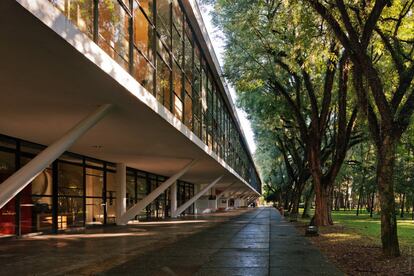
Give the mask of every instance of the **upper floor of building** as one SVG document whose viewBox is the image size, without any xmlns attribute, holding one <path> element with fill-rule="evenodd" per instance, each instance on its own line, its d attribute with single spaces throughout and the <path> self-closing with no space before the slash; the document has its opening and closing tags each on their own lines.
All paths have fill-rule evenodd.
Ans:
<svg viewBox="0 0 414 276">
<path fill-rule="evenodd" d="M 225 84 L 215 55 L 201 18 L 197 4 L 190 0 L 46 0 L 72 24 L 98 46 L 144 88 L 195 136 L 201 140 L 208 150 L 222 160 L 257 191 L 261 192 L 261 182 L 250 153 L 231 99 Z"/>
</svg>

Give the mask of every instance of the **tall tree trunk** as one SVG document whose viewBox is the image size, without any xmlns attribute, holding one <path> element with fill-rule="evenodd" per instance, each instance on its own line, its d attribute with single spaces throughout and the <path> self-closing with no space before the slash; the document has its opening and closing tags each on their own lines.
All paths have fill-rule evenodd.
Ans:
<svg viewBox="0 0 414 276">
<path fill-rule="evenodd" d="M 287 210 L 289 206 L 290 192 L 290 188 L 288 188 L 285 193 L 284 204 L 283 208 L 286 210 Z"/>
<path fill-rule="evenodd" d="M 413 196 L 412 207 L 412 220 L 414 220 L 414 198 Z"/>
<path fill-rule="evenodd" d="M 381 210 L 381 236 L 383 253 L 388 256 L 399 256 L 400 254 L 397 232 L 396 214 L 395 209 L 394 187 L 393 183 L 394 175 L 395 151 L 395 142 L 390 136 L 385 136 L 382 141 L 381 145 L 378 149 L 377 178 L 378 194 L 379 194 Z"/>
<path fill-rule="evenodd" d="M 302 217 L 303 218 L 310 218 L 310 211 L 311 207 L 314 197 L 314 187 L 312 184 L 310 190 L 307 194 L 305 198 L 305 203 L 303 212 Z"/>
<path fill-rule="evenodd" d="M 370 204 L 371 208 L 370 206 L 370 218 L 374 217 L 373 216 L 373 212 L 375 207 L 375 189 L 372 193 Z M 367 200 L 369 200 L 368 198 Z"/>
<path fill-rule="evenodd" d="M 363 190 L 362 185 L 359 190 L 358 200 L 357 207 L 356 216 L 359 216 L 359 212 L 361 203 L 362 192 Z"/>
<path fill-rule="evenodd" d="M 332 225 L 333 223 L 331 216 L 331 206 L 333 204 L 328 202 L 332 200 L 332 189 L 330 189 L 325 185 L 319 177 L 319 179 L 314 177 L 313 179 L 315 191 L 315 212 L 313 220 L 315 225 L 319 226 L 323 226 Z"/>
<path fill-rule="evenodd" d="M 299 207 L 300 201 L 302 194 L 304 185 L 303 183 L 299 183 L 297 184 L 297 188 L 295 191 L 295 195 L 294 195 L 292 207 L 291 214 L 296 215 L 299 213 Z"/>
<path fill-rule="evenodd" d="M 349 183 L 347 178 L 346 184 L 347 182 L 346 189 L 347 189 L 346 192 L 346 207 L 348 211 L 350 209 L 350 205 L 349 196 L 350 198 L 349 191 Z"/>
<path fill-rule="evenodd" d="M 405 193 L 404 193 L 400 195 L 401 205 L 400 217 L 403 218 L 404 216 L 404 209 L 405 197 Z"/>
</svg>

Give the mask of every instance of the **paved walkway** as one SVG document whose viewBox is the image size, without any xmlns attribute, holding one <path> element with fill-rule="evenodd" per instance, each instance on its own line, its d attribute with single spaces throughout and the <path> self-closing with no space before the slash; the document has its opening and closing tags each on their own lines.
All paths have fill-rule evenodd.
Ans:
<svg viewBox="0 0 414 276">
<path fill-rule="evenodd" d="M 0 240 L 0 275 L 111 275 L 255 275 L 342 275 L 336 268 L 327 262 L 318 250 L 311 246 L 307 240 L 297 232 L 293 226 L 283 220 L 274 208 L 255 208 L 196 217 L 189 220 L 142 224 L 134 226 L 110 228 L 83 234 L 48 236 L 43 236 L 19 240 L 4 241 Z"/>
<path fill-rule="evenodd" d="M 161 250 L 152 252 L 106 271 L 106 275 L 123 275 L 128 274 L 133 275 L 137 270 L 149 275 L 252 275 L 256 276 L 263 275 L 343 275 L 336 268 L 327 262 L 318 250 L 311 246 L 309 242 L 297 232 L 292 225 L 284 221 L 276 210 L 272 208 L 260 208 L 233 218 L 229 221 L 213 228 L 208 231 L 204 231 L 181 240 L 168 247 Z"/>
</svg>

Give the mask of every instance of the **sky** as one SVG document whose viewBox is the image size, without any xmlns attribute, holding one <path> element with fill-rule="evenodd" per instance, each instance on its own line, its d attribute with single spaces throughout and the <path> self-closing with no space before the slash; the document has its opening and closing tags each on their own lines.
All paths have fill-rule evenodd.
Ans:
<svg viewBox="0 0 414 276">
<path fill-rule="evenodd" d="M 222 33 L 219 29 L 215 28 L 212 22 L 210 15 L 211 7 L 203 5 L 199 3 L 205 25 L 216 54 L 221 66 L 223 66 L 223 59 L 224 43 L 222 37 Z M 250 122 L 247 118 L 247 114 L 242 110 L 236 107 L 236 111 L 237 111 L 241 126 L 246 137 L 247 142 L 250 149 L 251 153 L 254 153 L 256 149 L 256 145 L 254 141 L 254 135 L 251 126 Z M 227 84 L 234 104 L 237 97 L 234 88 Z"/>
</svg>

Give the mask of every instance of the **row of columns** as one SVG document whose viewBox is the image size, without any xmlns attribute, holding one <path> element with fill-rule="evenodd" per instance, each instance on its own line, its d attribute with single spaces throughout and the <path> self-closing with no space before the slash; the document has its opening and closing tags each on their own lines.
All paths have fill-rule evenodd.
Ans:
<svg viewBox="0 0 414 276">
<path fill-rule="evenodd" d="M 44 150 L 0 185 L 0 209 L 5 205 L 30 183 L 33 179 L 67 150 L 84 134 L 95 125 L 112 110 L 112 104 L 107 104 L 99 107 L 92 113 L 82 120 L 59 139 Z M 126 164 L 117 164 L 116 173 L 117 191 L 116 223 L 120 225 L 126 224 L 138 214 L 166 190 L 170 187 L 171 209 L 172 217 L 178 217 L 198 199 L 221 180 L 223 176 L 219 176 L 206 186 L 189 200 L 180 206 L 177 206 L 177 188 L 176 181 L 196 164 L 198 160 L 192 160 L 178 172 L 169 178 L 143 199 L 127 210 L 126 205 L 127 200 L 126 195 Z M 216 197 L 216 207 L 217 205 L 217 200 L 232 189 L 235 184 L 235 181 Z M 249 203 L 255 196 L 248 196 L 246 199 Z M 239 191 L 233 191 L 230 196 L 234 196 Z M 241 198 L 247 191 L 238 196 Z"/>
<path fill-rule="evenodd" d="M 164 182 L 156 189 L 139 202 L 126 211 L 126 164 L 117 164 L 117 174 L 116 178 L 118 182 L 117 185 L 117 198 L 121 198 L 117 207 L 117 219 L 116 221 L 118 225 L 126 225 L 130 219 L 131 220 L 161 194 L 170 187 L 170 195 L 171 217 L 176 218 L 179 216 L 188 208 L 209 190 L 215 186 L 221 180 L 223 176 L 217 178 L 197 193 L 190 199 L 180 206 L 177 206 L 177 180 L 196 163 L 196 161 L 192 161 L 179 172 L 168 179 Z M 247 190 L 237 195 L 237 198 L 245 201 L 247 206 L 259 196 L 255 195 L 252 195 L 250 191 Z M 234 196 L 240 191 L 232 191 L 232 189 L 236 183 L 235 181 L 224 190 L 220 194 L 216 196 L 215 205 L 217 208 L 218 201 L 226 192 L 230 192 L 228 196 L 229 198 Z"/>
</svg>

